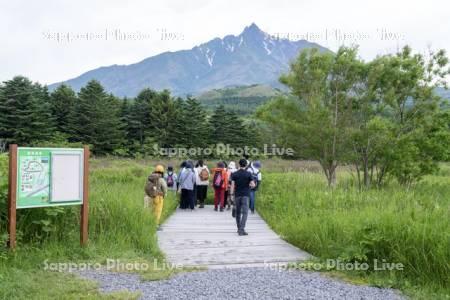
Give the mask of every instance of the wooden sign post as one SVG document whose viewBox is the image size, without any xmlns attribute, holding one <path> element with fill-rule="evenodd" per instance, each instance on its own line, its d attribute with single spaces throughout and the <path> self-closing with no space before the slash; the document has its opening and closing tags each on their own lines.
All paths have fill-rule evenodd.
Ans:
<svg viewBox="0 0 450 300">
<path fill-rule="evenodd" d="M 90 154 L 88 146 L 84 146 L 84 150 L 83 173 L 83 203 L 81 206 L 81 211 L 80 234 L 80 244 L 83 246 L 87 245 L 88 237 L 88 223 L 89 201 L 89 158 Z"/>
<path fill-rule="evenodd" d="M 10 249 L 14 250 L 16 246 L 16 204 L 17 182 L 17 147 L 16 143 L 9 146 L 9 174 L 8 197 L 8 228 L 9 240 L 8 245 Z"/>
<path fill-rule="evenodd" d="M 80 245 L 85 246 L 88 240 L 89 183 L 89 161 L 90 151 L 86 145 L 82 149 L 68 148 L 45 148 L 19 147 L 13 143 L 9 147 L 9 178 L 8 201 L 8 218 L 9 248 L 13 250 L 16 246 L 16 210 L 30 208 L 75 205 L 81 205 L 80 216 Z"/>
</svg>

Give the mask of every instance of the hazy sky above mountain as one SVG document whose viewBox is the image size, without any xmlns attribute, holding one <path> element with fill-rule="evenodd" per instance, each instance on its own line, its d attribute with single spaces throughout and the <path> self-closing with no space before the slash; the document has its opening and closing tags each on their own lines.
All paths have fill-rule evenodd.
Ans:
<svg viewBox="0 0 450 300">
<path fill-rule="evenodd" d="M 9 79 L 16 75 L 24 75 L 33 80 L 48 84 L 72 78 L 97 67 L 115 64 L 130 64 L 165 51 L 174 51 L 191 48 L 210 39 L 231 34 L 237 35 L 253 22 L 270 35 L 314 41 L 335 51 L 342 44 L 360 44 L 360 54 L 365 59 L 371 59 L 377 55 L 394 52 L 405 44 L 409 44 L 417 51 L 426 52 L 429 46 L 433 49 L 443 48 L 450 52 L 450 4 L 446 1 L 431 0 L 423 1 L 389 1 L 385 0 L 369 1 L 343 0 L 339 1 L 311 0 L 296 1 L 290 0 L 255 0 L 251 1 L 223 0 L 199 0 L 189 1 L 175 0 L 155 1 L 119 0 L 101 1 L 59 1 L 53 0 L 30 1 L 20 0 L 14 1 L 0 0 L 0 32 L 2 39 L 0 50 L 0 81 Z M 126 38 L 117 38 L 128 33 Z"/>
</svg>

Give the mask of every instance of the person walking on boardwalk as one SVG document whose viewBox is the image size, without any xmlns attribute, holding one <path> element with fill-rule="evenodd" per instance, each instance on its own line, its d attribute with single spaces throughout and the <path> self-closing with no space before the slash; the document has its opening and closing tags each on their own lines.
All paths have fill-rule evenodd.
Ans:
<svg viewBox="0 0 450 300">
<path fill-rule="evenodd" d="M 180 182 L 179 180 L 181 176 L 181 174 L 184 170 L 186 166 L 186 163 L 188 162 L 184 161 L 180 164 L 179 174 L 178 172 L 177 181 L 177 190 L 179 190 Z"/>
<path fill-rule="evenodd" d="M 229 179 L 227 187 L 227 191 L 225 199 L 225 206 L 227 206 L 227 210 L 231 210 L 230 209 L 233 204 L 234 207 L 234 196 L 231 192 L 231 182 Z M 230 162 L 228 165 L 227 170 L 228 178 L 231 178 L 231 175 L 236 171 L 237 171 L 235 162 L 234 161 L 230 161 Z"/>
<path fill-rule="evenodd" d="M 227 203 L 228 195 L 229 187 L 228 189 L 229 184 L 229 180 L 228 181 L 228 183 L 225 189 L 224 194 L 224 210 Z M 227 173 L 227 177 L 228 179 L 231 177 L 229 177 L 228 168 L 228 163 L 224 160 L 223 159 L 224 169 L 225 169 Z"/>
<path fill-rule="evenodd" d="M 181 190 L 181 198 L 180 209 L 189 209 L 194 210 L 195 206 L 194 199 L 194 190 L 196 179 L 195 173 L 193 169 L 193 166 L 191 162 L 186 162 L 184 170 L 180 173 L 179 180 L 179 190 Z"/>
<path fill-rule="evenodd" d="M 227 171 L 223 162 L 219 162 L 218 164 L 217 162 L 217 167 L 212 170 L 214 175 L 212 185 L 214 189 L 215 193 L 214 200 L 214 210 L 217 211 L 218 209 L 219 204 L 220 206 L 220 211 L 223 212 L 224 210 L 224 201 L 225 191 L 227 187 L 228 183 L 228 176 Z"/>
<path fill-rule="evenodd" d="M 240 236 L 248 235 L 245 229 L 248 213 L 249 206 L 250 190 L 255 186 L 255 182 L 253 176 L 246 169 L 247 163 L 246 159 L 241 159 L 239 162 L 239 170 L 235 172 L 231 175 L 231 193 L 235 194 L 236 217 L 237 231 Z"/>
<path fill-rule="evenodd" d="M 196 199 L 199 203 L 199 208 L 204 208 L 204 203 L 207 196 L 207 188 L 208 188 L 210 172 L 208 168 L 204 163 L 202 159 L 197 162 L 196 168 L 197 172 L 196 183 L 197 191 L 196 195 Z"/>
<path fill-rule="evenodd" d="M 261 165 L 260 161 L 255 161 L 248 166 L 247 170 L 252 176 L 254 180 L 255 184 L 255 186 L 251 189 L 250 194 L 250 200 L 249 207 L 252 213 L 256 212 L 255 211 L 255 204 L 257 191 L 261 183 L 262 179 L 261 170 L 260 172 L 261 166 Z"/>
<path fill-rule="evenodd" d="M 165 176 L 164 177 L 165 180 L 168 188 L 170 190 L 176 191 L 177 189 L 178 176 L 177 175 L 174 171 L 173 168 L 173 166 L 169 165 L 167 168 L 167 172 Z"/>
<path fill-rule="evenodd" d="M 145 192 L 146 194 L 144 198 L 144 206 L 147 208 L 152 206 L 153 212 L 155 216 L 156 223 L 159 230 L 159 226 L 160 218 L 162 213 L 164 198 L 167 193 L 167 187 L 166 182 L 164 179 L 164 167 L 161 165 L 157 165 L 153 173 L 148 177 L 148 181 L 145 187 Z"/>
<path fill-rule="evenodd" d="M 190 160 L 188 162 L 193 166 L 192 170 L 194 171 L 195 181 L 193 193 L 194 205 L 194 207 L 196 207 L 198 203 L 197 202 L 197 179 L 199 175 L 198 172 L 197 167 L 197 163 L 194 167 L 194 163 Z"/>
<path fill-rule="evenodd" d="M 181 175 L 185 169 L 186 165 L 186 161 L 182 161 L 181 165 L 180 163 L 180 168 L 177 176 L 176 189 L 178 197 L 179 207 L 182 208 L 182 199 L 181 195 L 180 180 Z"/>
</svg>

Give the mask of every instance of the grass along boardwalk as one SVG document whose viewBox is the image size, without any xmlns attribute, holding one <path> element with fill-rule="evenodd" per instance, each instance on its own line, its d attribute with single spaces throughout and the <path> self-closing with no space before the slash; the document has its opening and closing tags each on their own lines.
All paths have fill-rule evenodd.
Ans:
<svg viewBox="0 0 450 300">
<path fill-rule="evenodd" d="M 249 214 L 246 229 L 249 234 L 248 236 L 238 236 L 235 220 L 231 215 L 231 211 L 219 212 L 214 211 L 212 205 L 208 205 L 203 209 L 189 210 L 185 211 L 178 209 L 162 226 L 162 231 L 158 231 L 158 245 L 166 255 L 168 262 L 185 266 L 215 268 L 228 268 L 264 266 L 265 263 L 286 263 L 309 259 L 311 255 L 291 245 L 280 238 L 276 233 L 272 231 L 263 219 L 257 213 Z"/>
</svg>

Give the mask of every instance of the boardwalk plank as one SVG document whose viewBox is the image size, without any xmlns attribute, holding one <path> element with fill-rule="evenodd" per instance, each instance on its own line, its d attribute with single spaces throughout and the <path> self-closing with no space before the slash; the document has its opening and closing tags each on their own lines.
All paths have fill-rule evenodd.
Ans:
<svg viewBox="0 0 450 300">
<path fill-rule="evenodd" d="M 248 236 L 237 236 L 235 220 L 231 217 L 230 212 L 215 212 L 212 206 L 207 206 L 203 209 L 197 209 L 193 211 L 183 211 L 178 209 L 162 226 L 162 231 L 158 231 L 158 243 L 170 263 L 199 267 L 216 268 L 230 268 L 259 266 L 276 263 L 283 265 L 289 262 L 294 262 L 311 258 L 309 254 L 291 245 L 282 239 L 274 232 L 269 227 L 257 213 L 249 215 L 247 226 Z"/>
</svg>

